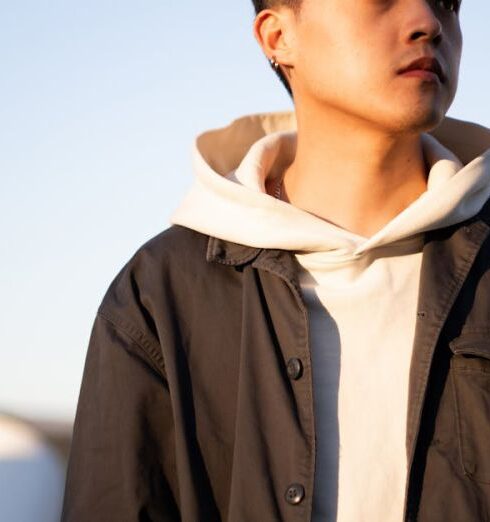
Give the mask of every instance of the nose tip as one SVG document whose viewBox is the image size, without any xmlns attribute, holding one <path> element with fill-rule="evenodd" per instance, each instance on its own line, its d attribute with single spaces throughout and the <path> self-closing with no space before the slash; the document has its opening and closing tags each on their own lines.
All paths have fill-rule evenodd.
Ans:
<svg viewBox="0 0 490 522">
<path fill-rule="evenodd" d="M 437 23 L 432 27 L 419 28 L 418 30 L 414 30 L 410 36 L 410 38 L 412 41 L 424 39 L 433 41 L 437 42 L 441 39 L 442 33 L 442 26 L 439 20 L 437 20 Z"/>
<path fill-rule="evenodd" d="M 441 22 L 433 10 L 425 0 L 415 19 L 412 19 L 412 27 L 410 33 L 410 41 L 423 40 L 429 40 L 437 43 L 441 40 L 443 29 Z"/>
</svg>

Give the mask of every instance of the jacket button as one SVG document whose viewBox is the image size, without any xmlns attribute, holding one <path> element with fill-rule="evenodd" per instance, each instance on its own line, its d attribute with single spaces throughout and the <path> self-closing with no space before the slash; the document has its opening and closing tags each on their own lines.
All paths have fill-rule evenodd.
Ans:
<svg viewBox="0 0 490 522">
<path fill-rule="evenodd" d="M 288 361 L 287 366 L 287 373 L 289 378 L 293 380 L 297 380 L 302 377 L 303 370 L 303 366 L 301 360 L 297 358 L 292 358 Z"/>
<path fill-rule="evenodd" d="M 285 498 L 288 503 L 292 505 L 296 505 L 300 503 L 304 499 L 305 495 L 304 487 L 300 484 L 291 484 L 287 489 L 285 494 Z"/>
</svg>

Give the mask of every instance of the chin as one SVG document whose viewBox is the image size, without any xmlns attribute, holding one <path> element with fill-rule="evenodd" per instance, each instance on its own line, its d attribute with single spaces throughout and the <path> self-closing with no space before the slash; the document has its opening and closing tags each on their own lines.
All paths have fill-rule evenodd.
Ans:
<svg viewBox="0 0 490 522">
<path fill-rule="evenodd" d="M 392 119 L 392 128 L 394 122 L 395 124 L 393 129 L 396 133 L 407 134 L 420 134 L 426 132 L 430 132 L 440 125 L 445 116 L 446 111 L 439 107 L 424 108 L 420 107 L 412 109 L 409 113 L 399 114 Z"/>
</svg>

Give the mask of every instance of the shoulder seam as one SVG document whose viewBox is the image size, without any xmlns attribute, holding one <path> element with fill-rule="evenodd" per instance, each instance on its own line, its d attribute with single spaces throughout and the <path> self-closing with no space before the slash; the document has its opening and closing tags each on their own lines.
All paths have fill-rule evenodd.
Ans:
<svg viewBox="0 0 490 522">
<path fill-rule="evenodd" d="M 137 328 L 123 319 L 107 311 L 99 308 L 98 313 L 100 317 L 114 326 L 118 330 L 119 330 L 130 338 L 150 359 L 155 370 L 166 378 L 165 365 L 160 347 L 152 342 Z"/>
</svg>

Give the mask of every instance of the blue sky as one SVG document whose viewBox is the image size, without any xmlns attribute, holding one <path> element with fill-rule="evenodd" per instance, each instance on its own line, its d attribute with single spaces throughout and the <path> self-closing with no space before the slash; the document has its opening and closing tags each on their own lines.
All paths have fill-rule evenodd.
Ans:
<svg viewBox="0 0 490 522">
<path fill-rule="evenodd" d="M 0 319 L 0 408 L 26 415 L 70 418 L 74 413 L 88 340 L 97 307 L 111 280 L 141 244 L 168 226 L 168 219 L 192 180 L 190 151 L 195 135 L 202 130 L 226 124 L 233 118 L 249 113 L 292 108 L 286 93 L 275 79 L 252 36 L 253 11 L 248 1 L 146 0 L 137 4 L 126 0 L 87 0 L 83 2 L 19 0 L 0 4 L 0 119 L 0 172 L 3 189 L 0 194 L 2 248 Z M 490 72 L 488 68 L 490 1 L 472 0 L 462 11 L 465 45 L 459 94 L 449 114 L 490 126 Z"/>
</svg>

